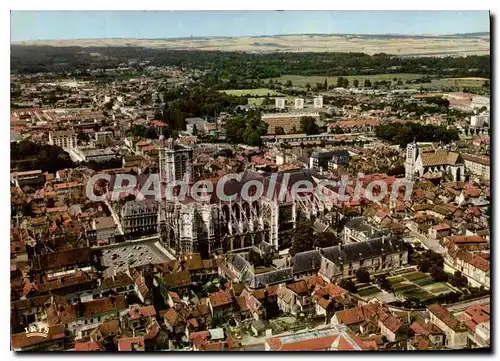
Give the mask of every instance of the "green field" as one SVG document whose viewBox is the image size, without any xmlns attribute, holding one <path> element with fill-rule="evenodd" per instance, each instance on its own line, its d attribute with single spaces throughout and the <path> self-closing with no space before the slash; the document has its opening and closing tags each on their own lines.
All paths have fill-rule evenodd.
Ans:
<svg viewBox="0 0 500 361">
<path fill-rule="evenodd" d="M 382 291 L 377 287 L 375 286 L 371 286 L 362 289 L 357 292 L 358 295 L 362 297 L 370 296 L 378 293 Z"/>
<path fill-rule="evenodd" d="M 419 89 L 421 87 L 424 89 L 437 88 L 442 87 L 446 88 L 453 87 L 481 87 L 486 79 L 482 78 L 443 78 L 441 79 L 433 79 L 431 83 L 421 84 L 404 84 L 409 88 L 415 88 Z"/>
<path fill-rule="evenodd" d="M 432 278 L 428 277 L 424 278 L 423 278 L 415 280 L 413 282 L 418 285 L 422 287 L 436 283 Z"/>
<path fill-rule="evenodd" d="M 223 90 L 219 91 L 227 94 L 235 96 L 247 96 L 245 95 L 252 96 L 260 97 L 271 96 L 278 96 L 282 95 L 282 94 L 274 90 L 266 88 L 260 88 L 256 89 L 243 89 Z"/>
<path fill-rule="evenodd" d="M 454 291 L 450 288 L 450 287 L 443 283 L 435 283 L 424 287 L 425 289 L 426 290 L 434 294 L 434 295 L 446 293 Z"/>
<path fill-rule="evenodd" d="M 423 74 L 396 73 L 394 74 L 358 75 L 342 76 L 348 79 L 351 86 L 352 86 L 353 80 L 358 79 L 360 86 L 364 86 L 364 82 L 367 78 L 373 83 L 374 81 L 391 80 L 395 78 L 402 80 L 404 84 L 404 87 L 419 89 L 421 87 L 425 89 L 437 87 L 481 87 L 486 79 L 480 78 L 452 78 L 434 79 L 431 83 L 421 84 L 405 84 L 406 80 L 417 79 L 427 76 Z M 304 88 L 308 82 L 312 87 L 318 83 L 324 84 L 325 77 L 329 85 L 336 85 L 338 77 L 312 76 L 288 75 L 284 75 L 273 80 L 278 80 L 283 84 L 288 80 L 292 81 L 292 86 Z"/>
<path fill-rule="evenodd" d="M 424 273 L 418 272 L 414 272 L 412 273 L 404 274 L 403 277 L 408 280 L 411 281 L 413 281 L 419 279 L 426 278 L 429 276 Z"/>
<path fill-rule="evenodd" d="M 248 104 L 250 105 L 254 105 L 258 106 L 262 105 L 264 98 L 260 97 L 262 98 L 248 98 Z"/>
<path fill-rule="evenodd" d="M 391 285 L 392 285 L 406 281 L 403 277 L 400 276 L 397 276 L 388 278 L 387 279 Z"/>
</svg>

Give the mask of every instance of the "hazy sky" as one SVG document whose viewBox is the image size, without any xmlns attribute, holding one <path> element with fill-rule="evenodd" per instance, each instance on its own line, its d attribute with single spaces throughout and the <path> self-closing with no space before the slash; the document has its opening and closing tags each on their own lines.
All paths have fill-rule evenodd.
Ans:
<svg viewBox="0 0 500 361">
<path fill-rule="evenodd" d="M 203 36 L 244 36 L 313 33 L 385 34 L 390 33 L 409 34 L 489 32 L 489 13 L 484 11 L 264 11 L 11 11 L 11 41 L 17 41 L 45 39 L 108 38 L 157 38 Z"/>
</svg>

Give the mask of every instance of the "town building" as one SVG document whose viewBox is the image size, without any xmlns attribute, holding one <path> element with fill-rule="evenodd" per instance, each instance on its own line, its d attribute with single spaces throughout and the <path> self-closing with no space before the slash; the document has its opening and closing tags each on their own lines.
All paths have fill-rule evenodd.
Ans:
<svg viewBox="0 0 500 361">
<path fill-rule="evenodd" d="M 464 179 L 464 175 L 465 169 L 464 162 L 460 154 L 443 149 L 431 150 L 426 149 L 415 143 L 408 143 L 407 148 L 405 166 L 406 179 L 413 181 L 417 175 L 419 177 L 424 177 L 429 174 L 435 173 L 439 173 L 443 178 L 446 173 L 450 176 L 452 180 L 456 182 Z"/>
<path fill-rule="evenodd" d="M 286 99 L 282 98 L 276 98 L 275 101 L 275 105 L 276 109 L 280 109 L 281 110 L 285 108 L 286 103 Z"/>
<path fill-rule="evenodd" d="M 488 113 L 481 113 L 483 114 L 479 114 L 471 116 L 470 121 L 471 128 L 472 127 L 477 128 L 482 127 L 485 125 L 489 125 L 490 123 L 490 114 Z"/>
<path fill-rule="evenodd" d="M 352 217 L 346 224 L 343 230 L 343 240 L 344 244 L 359 242 L 366 242 L 383 236 L 387 236 L 391 235 L 391 231 L 387 229 L 382 230 L 375 227 L 369 223 L 367 217 Z"/>
<path fill-rule="evenodd" d="M 68 130 L 64 131 L 53 131 L 49 132 L 49 144 L 58 146 L 64 149 L 75 149 L 77 146 L 77 135 L 74 130 Z"/>
<path fill-rule="evenodd" d="M 310 159 L 310 163 L 309 165 L 311 169 L 320 169 L 325 170 L 330 169 L 338 169 L 347 166 L 349 162 L 349 152 L 345 150 L 333 150 L 335 151 L 321 152 L 315 152 L 311 154 Z"/>
<path fill-rule="evenodd" d="M 270 113 L 262 115 L 262 120 L 268 124 L 267 134 L 276 134 L 276 128 L 279 127 L 283 128 L 285 134 L 290 134 L 298 132 L 300 129 L 300 124 L 302 117 L 314 117 L 317 121 L 321 118 L 318 112 L 290 112 L 288 113 Z"/>
<path fill-rule="evenodd" d="M 388 237 L 382 237 L 363 242 L 352 243 L 325 248 L 319 250 L 321 257 L 321 265 L 318 274 L 327 282 L 334 283 L 344 278 L 354 278 L 358 269 L 364 268 L 371 274 L 386 273 L 403 267 L 408 264 L 408 249 L 402 240 L 394 236 Z"/>
<path fill-rule="evenodd" d="M 315 97 L 313 101 L 314 107 L 314 108 L 319 109 L 323 108 L 323 97 Z"/>
<path fill-rule="evenodd" d="M 114 137 L 113 132 L 109 131 L 101 131 L 93 133 L 93 137 L 92 142 L 93 142 L 93 146 L 97 148 L 106 147 L 111 144 L 110 143 Z"/>
<path fill-rule="evenodd" d="M 447 347 L 454 349 L 463 348 L 467 346 L 468 342 L 468 332 L 464 323 L 460 321 L 444 307 L 438 304 L 434 304 L 427 307 L 430 321 L 438 327 L 445 335 L 445 343 Z"/>
<path fill-rule="evenodd" d="M 191 135 L 200 135 L 205 134 L 208 132 L 207 125 L 207 120 L 202 118 L 196 117 L 194 118 L 186 118 L 186 131 Z"/>
<path fill-rule="evenodd" d="M 294 102 L 294 105 L 295 109 L 303 109 L 304 107 L 304 99 L 300 98 L 296 98 Z"/>
<path fill-rule="evenodd" d="M 163 135 L 161 138 L 161 147 L 159 150 L 159 160 L 160 180 L 168 184 L 177 181 L 187 181 L 188 184 L 192 184 L 194 175 L 192 167 L 193 161 L 193 152 L 192 148 L 185 146 L 173 141 L 173 139 L 169 139 L 165 141 Z"/>
<path fill-rule="evenodd" d="M 110 148 L 97 149 L 91 148 L 77 148 L 75 151 L 80 157 L 83 161 L 88 162 L 106 162 L 116 158 L 115 152 Z"/>
<path fill-rule="evenodd" d="M 327 330 L 313 331 L 289 335 L 266 338 L 265 345 L 265 351 L 361 351 L 370 349 L 366 344 L 344 325 L 338 325 Z"/>
<path fill-rule="evenodd" d="M 43 184 L 45 179 L 41 170 L 31 170 L 27 171 L 17 172 L 13 174 L 13 178 L 16 186 L 19 188 L 26 186 L 38 186 Z"/>
<path fill-rule="evenodd" d="M 143 200 L 134 200 L 125 202 L 120 211 L 120 219 L 124 234 L 129 235 L 134 234 L 143 235 L 156 233 L 158 225 L 158 202 L 155 200 L 145 199 Z"/>
<path fill-rule="evenodd" d="M 483 156 L 478 156 L 466 154 L 462 154 L 461 156 L 464 162 L 465 170 L 472 175 L 484 180 L 489 180 L 491 171 L 490 168 L 490 158 Z"/>
</svg>

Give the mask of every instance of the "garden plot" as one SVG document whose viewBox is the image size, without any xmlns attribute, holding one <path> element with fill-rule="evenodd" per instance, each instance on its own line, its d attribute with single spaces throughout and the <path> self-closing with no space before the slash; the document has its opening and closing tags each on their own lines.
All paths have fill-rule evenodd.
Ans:
<svg viewBox="0 0 500 361">
<path fill-rule="evenodd" d="M 381 292 L 381 290 L 376 286 L 371 286 L 358 290 L 357 294 L 361 297 L 365 297 L 372 296 Z"/>
<path fill-rule="evenodd" d="M 412 272 L 401 276 L 410 281 L 413 281 L 424 278 L 428 278 L 428 275 L 424 273 L 420 272 Z"/>
<path fill-rule="evenodd" d="M 443 283 L 434 283 L 430 285 L 424 287 L 425 290 L 432 293 L 434 295 L 438 295 L 451 292 L 453 291 L 450 287 Z"/>
</svg>

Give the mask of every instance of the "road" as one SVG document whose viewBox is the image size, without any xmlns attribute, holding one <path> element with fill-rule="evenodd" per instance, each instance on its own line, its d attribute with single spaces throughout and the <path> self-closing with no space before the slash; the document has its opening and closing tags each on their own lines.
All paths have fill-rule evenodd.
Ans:
<svg viewBox="0 0 500 361">
<path fill-rule="evenodd" d="M 114 209 L 107 199 L 104 202 L 108 208 L 114 221 L 117 226 L 118 231 L 120 235 L 124 235 L 124 232 L 119 218 Z"/>
<path fill-rule="evenodd" d="M 76 153 L 73 149 L 69 149 L 71 150 L 66 150 L 69 154 L 72 161 L 77 162 L 83 162 L 84 160 L 81 156 Z"/>
<path fill-rule="evenodd" d="M 434 239 L 430 239 L 422 235 L 413 232 L 409 232 L 411 237 L 418 239 L 424 246 L 425 247 L 435 252 L 439 252 L 439 241 Z"/>
</svg>

